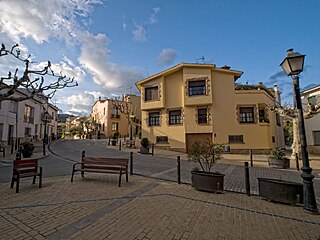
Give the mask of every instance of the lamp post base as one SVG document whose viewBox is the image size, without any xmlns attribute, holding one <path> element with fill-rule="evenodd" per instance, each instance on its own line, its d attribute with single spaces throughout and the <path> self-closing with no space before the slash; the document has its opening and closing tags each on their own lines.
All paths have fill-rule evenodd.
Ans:
<svg viewBox="0 0 320 240">
<path fill-rule="evenodd" d="M 302 167 L 302 169 L 300 169 L 304 172 L 301 175 L 302 179 L 303 177 L 304 199 L 304 209 L 310 213 L 319 214 L 319 212 L 317 208 L 317 206 L 314 189 L 313 184 L 314 175 L 312 173 L 311 175 L 312 169 L 313 168 L 307 167 Z"/>
</svg>

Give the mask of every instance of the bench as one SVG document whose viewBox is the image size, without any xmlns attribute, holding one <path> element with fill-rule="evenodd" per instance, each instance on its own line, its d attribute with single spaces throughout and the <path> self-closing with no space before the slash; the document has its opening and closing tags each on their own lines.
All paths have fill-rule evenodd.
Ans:
<svg viewBox="0 0 320 240">
<path fill-rule="evenodd" d="M 133 146 L 135 149 L 135 140 L 125 140 L 123 143 L 124 146 L 131 148 Z"/>
<path fill-rule="evenodd" d="M 14 184 L 15 181 L 16 183 L 16 193 L 20 193 L 19 192 L 20 179 L 23 178 L 29 177 L 33 177 L 33 182 L 31 183 L 35 184 L 36 177 L 39 176 L 39 188 L 41 188 L 42 184 L 42 167 L 38 166 L 38 159 L 31 159 L 27 160 L 14 160 L 13 163 L 13 170 L 11 184 L 11 188 L 13 188 Z"/>
<path fill-rule="evenodd" d="M 4 147 L 0 145 L 0 152 L 4 153 L 3 154 L 3 157 L 5 157 L 5 147 Z"/>
<path fill-rule="evenodd" d="M 71 182 L 73 182 L 74 174 L 76 172 L 81 172 L 82 177 L 84 177 L 84 172 L 101 173 L 119 174 L 119 181 L 118 185 L 120 188 L 121 184 L 121 176 L 125 174 L 126 176 L 126 182 L 128 182 L 128 159 L 114 158 L 91 157 L 88 157 L 82 156 L 82 159 L 80 163 L 74 163 L 72 171 Z"/>
</svg>

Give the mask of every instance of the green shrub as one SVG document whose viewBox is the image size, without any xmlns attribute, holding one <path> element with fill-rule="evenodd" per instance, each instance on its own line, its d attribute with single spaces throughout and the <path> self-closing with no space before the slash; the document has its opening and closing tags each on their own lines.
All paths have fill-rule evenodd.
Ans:
<svg viewBox="0 0 320 240">
<path fill-rule="evenodd" d="M 148 138 L 142 138 L 140 143 L 142 147 L 148 148 L 147 147 L 149 146 L 149 142 Z"/>
<path fill-rule="evenodd" d="M 32 143 L 30 142 L 24 142 L 20 144 L 23 146 L 23 149 L 28 150 L 29 150 L 33 151 L 35 147 L 36 146 Z"/>
</svg>

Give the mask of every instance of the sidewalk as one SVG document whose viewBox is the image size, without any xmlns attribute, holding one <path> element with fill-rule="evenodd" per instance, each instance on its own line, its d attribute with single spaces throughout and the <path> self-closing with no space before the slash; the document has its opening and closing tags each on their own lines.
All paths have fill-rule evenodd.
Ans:
<svg viewBox="0 0 320 240">
<path fill-rule="evenodd" d="M 1 239 L 130 239 L 211 239 L 318 239 L 320 235 L 320 215 L 311 215 L 304 212 L 303 208 L 269 202 L 258 197 L 226 192 L 222 194 L 215 194 L 197 191 L 189 185 L 179 185 L 175 183 L 157 180 L 134 175 L 129 177 L 129 183 L 123 182 L 121 188 L 117 187 L 118 176 L 105 174 L 87 174 L 84 180 L 77 174 L 74 182 L 70 183 L 70 177 L 56 177 L 43 179 L 43 188 L 39 189 L 37 184 L 32 185 L 30 179 L 23 179 L 20 189 L 20 193 L 16 194 L 14 189 L 10 189 L 9 183 L 0 184 L 0 214 L 1 220 L 0 233 Z"/>
<path fill-rule="evenodd" d="M 227 154 L 222 154 L 222 158 L 216 162 L 230 164 L 243 165 L 246 161 L 250 163 L 250 158 L 249 154 L 237 154 L 225 153 Z M 182 152 L 178 152 L 170 150 L 166 150 L 158 148 L 154 148 L 154 156 L 169 158 L 177 159 L 179 155 L 181 160 L 188 160 L 187 154 Z M 263 155 L 253 154 L 253 165 L 257 167 L 268 167 L 268 155 Z M 309 154 L 309 159 L 310 167 L 314 170 L 320 171 L 320 155 Z M 134 148 L 130 148 L 125 146 L 121 146 L 121 151 L 125 152 L 129 152 L 138 153 L 139 151 L 139 147 Z M 296 163 L 293 159 L 290 162 L 290 169 L 296 169 Z M 108 145 L 106 140 L 106 145 L 107 147 L 115 150 L 119 150 L 119 145 L 116 146 Z M 299 165 L 300 170 L 302 166 L 302 162 L 300 159 Z M 152 151 L 150 146 L 149 155 Z M 286 157 L 290 159 L 290 155 Z M 136 146 L 140 146 L 137 143 Z"/>
</svg>

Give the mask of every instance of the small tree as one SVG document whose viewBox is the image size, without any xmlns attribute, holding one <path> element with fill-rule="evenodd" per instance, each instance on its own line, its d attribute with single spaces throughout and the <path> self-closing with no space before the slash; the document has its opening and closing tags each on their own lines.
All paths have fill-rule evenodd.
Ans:
<svg viewBox="0 0 320 240">
<path fill-rule="evenodd" d="M 21 57 L 21 52 L 18 46 L 20 45 L 15 44 L 9 51 L 3 43 L 2 43 L 0 51 L 0 57 L 6 57 L 10 56 L 17 60 L 25 65 L 23 72 L 19 77 L 19 70 L 20 69 L 16 68 L 14 74 L 9 71 L 7 77 L 1 77 L 0 82 L 0 102 L 4 100 L 11 100 L 17 102 L 32 98 L 35 96 L 43 97 L 46 90 L 46 98 L 52 98 L 58 89 L 62 89 L 66 87 L 74 87 L 78 85 L 74 80 L 74 78 L 68 78 L 61 73 L 57 75 L 54 72 L 51 68 L 51 63 L 49 60 L 47 63 L 43 68 L 44 69 L 36 70 L 30 69 L 30 66 L 33 62 L 30 61 L 30 55 L 26 58 Z M 18 88 L 22 88 L 26 89 L 28 94 L 24 96 L 18 96 L 14 94 Z M 50 83 L 45 83 L 44 76 L 49 76 L 55 79 Z"/>
<path fill-rule="evenodd" d="M 192 146 L 188 153 L 188 157 L 190 161 L 198 162 L 203 172 L 210 172 L 216 160 L 220 159 L 223 151 L 223 146 L 224 145 L 215 143 L 209 142 L 194 142 Z"/>
</svg>

